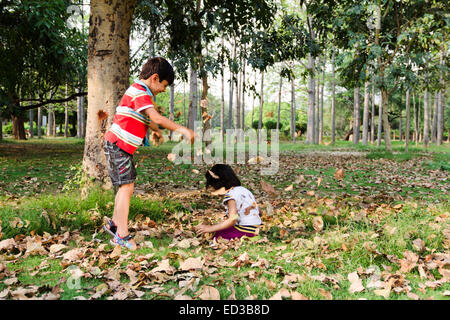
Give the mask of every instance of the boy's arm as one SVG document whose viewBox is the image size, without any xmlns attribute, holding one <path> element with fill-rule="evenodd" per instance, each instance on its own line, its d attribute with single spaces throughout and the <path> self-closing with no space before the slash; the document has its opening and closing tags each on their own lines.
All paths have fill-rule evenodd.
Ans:
<svg viewBox="0 0 450 320">
<path fill-rule="evenodd" d="M 149 117 L 151 121 L 169 130 L 173 131 L 177 131 L 183 135 L 191 144 L 194 142 L 194 132 L 190 129 L 184 127 L 159 114 L 154 108 L 148 108 L 144 110 L 143 110 L 148 117 Z"/>
</svg>

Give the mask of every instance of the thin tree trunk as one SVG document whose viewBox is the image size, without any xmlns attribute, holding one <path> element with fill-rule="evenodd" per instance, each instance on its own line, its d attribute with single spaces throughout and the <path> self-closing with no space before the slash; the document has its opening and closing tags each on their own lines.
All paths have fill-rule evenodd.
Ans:
<svg viewBox="0 0 450 320">
<path fill-rule="evenodd" d="M 402 127 L 403 127 L 402 114 L 402 110 L 400 110 L 399 123 L 399 141 L 402 141 L 403 132 Z"/>
<path fill-rule="evenodd" d="M 65 112 L 64 129 L 64 137 L 67 138 L 69 136 L 68 133 L 69 116 L 68 111 L 68 100 L 65 104 Z M 65 90 L 65 96 L 67 99 L 68 93 L 68 86 L 66 83 Z"/>
<path fill-rule="evenodd" d="M 175 87 L 173 83 L 172 84 L 170 87 L 170 96 L 169 115 L 169 119 L 173 121 L 174 119 L 174 103 Z M 173 132 L 171 130 L 169 133 L 169 140 L 172 141 L 172 136 Z"/>
<path fill-rule="evenodd" d="M 428 147 L 429 141 L 429 102 L 428 95 L 429 97 L 428 89 L 425 89 L 424 96 L 424 125 L 423 138 L 423 142 L 425 147 Z"/>
<path fill-rule="evenodd" d="M 383 104 L 383 97 L 380 93 L 380 97 L 381 99 L 379 104 L 378 121 L 377 139 L 377 147 L 380 147 L 381 145 L 382 126 L 382 122 Z"/>
<path fill-rule="evenodd" d="M 410 91 L 409 88 L 406 92 L 406 118 L 405 137 L 405 152 L 408 152 L 408 148 L 410 132 Z"/>
<path fill-rule="evenodd" d="M 277 117 L 276 128 L 277 132 L 279 129 L 280 122 L 281 106 L 281 101 L 282 87 L 283 79 L 281 73 L 280 74 L 279 86 L 278 99 Z"/>
<path fill-rule="evenodd" d="M 319 143 L 319 135 L 320 123 L 319 125 L 320 117 L 320 78 L 320 69 L 319 71 L 320 65 L 320 57 L 317 64 L 317 76 L 315 80 L 315 113 L 314 122 L 315 122 L 314 126 L 315 130 L 314 137 L 314 143 L 317 144 Z"/>
<path fill-rule="evenodd" d="M 187 116 L 186 111 L 185 94 L 185 83 L 183 80 L 183 101 L 182 99 L 183 103 L 183 124 L 186 128 L 187 124 Z"/>
<path fill-rule="evenodd" d="M 307 143 L 312 144 L 314 143 L 315 127 L 314 129 L 315 111 L 315 82 L 314 78 L 315 70 L 315 61 L 314 57 L 310 54 L 308 54 L 308 69 L 307 67 L 308 73 L 308 103 L 307 126 L 307 140 L 306 138 Z"/>
<path fill-rule="evenodd" d="M 42 128 L 41 130 L 42 124 L 42 108 L 40 107 L 38 107 L 37 122 L 37 131 L 38 139 L 41 139 L 42 137 Z"/>
<path fill-rule="evenodd" d="M 89 180 L 93 179 L 103 183 L 109 182 L 106 163 L 103 149 L 104 135 L 111 124 L 118 104 L 122 96 L 130 84 L 129 79 L 130 60 L 129 55 L 129 39 L 133 14 L 136 4 L 136 0 L 125 1 L 111 0 L 107 2 L 98 0 L 91 0 L 90 7 L 87 78 L 88 82 L 88 104 L 87 117 L 85 135 L 85 145 L 83 163 L 84 172 Z M 87 191 L 87 187 L 82 190 Z"/>
<path fill-rule="evenodd" d="M 359 93 L 360 89 L 357 85 L 355 88 L 354 86 L 354 107 L 353 120 L 354 118 L 353 125 L 353 144 L 358 144 L 359 142 L 360 122 L 360 100 Z"/>
<path fill-rule="evenodd" d="M 246 93 L 245 85 L 245 81 L 246 63 L 244 58 L 243 61 L 243 69 L 242 73 L 241 92 L 241 127 L 244 131 L 245 129 L 245 91 Z M 245 44 L 244 46 L 244 52 L 245 50 Z"/>
<path fill-rule="evenodd" d="M 3 121 L 1 107 L 0 109 L 0 140 L 3 140 L 3 132 L 2 134 L 3 128 Z"/>
<path fill-rule="evenodd" d="M 435 143 L 437 142 L 437 123 L 438 101 L 439 97 L 438 96 L 438 91 L 435 91 L 434 94 L 433 113 L 432 121 L 431 138 L 432 142 Z"/>
<path fill-rule="evenodd" d="M 363 124 L 362 143 L 363 145 L 367 145 L 368 139 L 368 134 L 369 114 L 369 81 L 365 81 L 364 90 L 364 99 L 363 120 Z"/>
<path fill-rule="evenodd" d="M 264 70 L 261 74 L 261 78 L 260 97 L 260 102 L 259 115 L 258 130 L 261 130 L 262 128 L 263 109 L 264 103 Z M 258 135 L 259 137 L 259 134 Z M 259 143 L 259 140 L 258 141 Z"/>
<path fill-rule="evenodd" d="M 188 128 L 194 130 L 194 123 L 196 119 L 197 109 L 197 73 L 191 66 L 190 79 L 189 97 L 188 118 Z"/>
<path fill-rule="evenodd" d="M 322 74 L 322 82 L 320 85 L 320 106 L 319 125 L 319 144 L 322 144 L 323 140 L 323 114 L 324 100 L 324 96 L 325 76 L 325 69 L 326 61 L 326 57 L 325 54 L 323 59 Z"/>
<path fill-rule="evenodd" d="M 331 111 L 331 144 L 335 144 L 335 86 L 336 82 L 335 75 L 335 49 L 333 46 L 332 59 L 332 92 Z"/>
<path fill-rule="evenodd" d="M 413 108 L 414 126 L 414 133 L 413 135 L 415 144 L 417 145 L 418 141 L 418 128 L 416 104 L 415 96 L 415 92 L 414 90 L 412 94 L 413 100 Z"/>
<path fill-rule="evenodd" d="M 294 78 L 292 75 L 291 80 L 291 134 L 292 142 L 295 142 L 296 134 L 296 115 L 295 96 L 295 85 Z"/>
<path fill-rule="evenodd" d="M 29 116 L 30 138 L 33 138 L 34 136 L 34 123 L 33 125 L 34 119 L 34 111 L 35 110 L 31 109 L 29 111 Z"/>
<path fill-rule="evenodd" d="M 385 148 L 390 152 L 392 152 L 392 149 L 390 135 L 390 126 L 388 118 L 388 102 L 389 104 L 388 97 L 388 93 L 386 89 L 382 89 L 381 91 L 383 104 L 382 116 L 384 132 Z"/>
<path fill-rule="evenodd" d="M 372 81 L 372 89 L 371 100 L 371 104 L 372 108 L 371 109 L 371 134 L 370 141 L 371 139 L 371 144 L 374 144 L 375 140 L 375 88 L 374 81 Z"/>
<path fill-rule="evenodd" d="M 225 125 L 224 121 L 225 111 L 225 86 L 224 73 L 222 68 L 221 77 L 221 100 L 220 119 L 220 127 L 222 139 L 223 139 L 225 132 Z M 222 40 L 223 42 L 223 37 Z"/>
<path fill-rule="evenodd" d="M 444 127 L 444 85 L 445 87 L 444 76 L 443 71 L 441 71 L 440 76 L 440 83 L 441 87 L 439 91 L 438 98 L 438 103 L 437 124 L 437 139 L 436 141 L 437 145 L 441 145 L 442 143 Z M 442 47 L 440 54 L 440 61 L 441 67 L 444 67 L 444 47 Z"/>
<path fill-rule="evenodd" d="M 54 124 L 53 117 L 52 106 L 49 106 L 48 109 L 48 115 L 47 126 L 47 130 L 46 134 L 48 137 L 52 135 L 53 131 L 53 122 Z"/>
</svg>

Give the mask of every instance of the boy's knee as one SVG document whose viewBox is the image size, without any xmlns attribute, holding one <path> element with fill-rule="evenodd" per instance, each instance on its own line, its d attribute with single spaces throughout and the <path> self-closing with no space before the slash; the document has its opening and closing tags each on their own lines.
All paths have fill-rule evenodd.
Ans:
<svg viewBox="0 0 450 320">
<path fill-rule="evenodd" d="M 131 192 L 131 194 L 134 190 L 134 181 L 133 183 L 121 185 L 119 188 L 119 190 L 121 190 L 125 192 Z"/>
</svg>

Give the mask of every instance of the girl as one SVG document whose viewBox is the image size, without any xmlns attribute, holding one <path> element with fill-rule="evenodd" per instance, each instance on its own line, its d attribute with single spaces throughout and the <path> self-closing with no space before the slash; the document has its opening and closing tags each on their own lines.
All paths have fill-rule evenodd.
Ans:
<svg viewBox="0 0 450 320">
<path fill-rule="evenodd" d="M 254 236 L 258 234 L 258 226 L 262 224 L 257 205 L 253 194 L 247 189 L 241 186 L 241 183 L 232 169 L 229 165 L 221 164 L 217 164 L 205 173 L 206 181 L 206 190 L 210 187 L 217 191 L 221 189 L 225 190 L 223 203 L 227 210 L 227 219 L 220 223 L 213 225 L 208 225 L 200 224 L 194 228 L 199 234 L 215 232 L 214 239 L 221 237 L 225 239 L 229 239 L 240 238 L 244 235 L 250 237 Z"/>
</svg>

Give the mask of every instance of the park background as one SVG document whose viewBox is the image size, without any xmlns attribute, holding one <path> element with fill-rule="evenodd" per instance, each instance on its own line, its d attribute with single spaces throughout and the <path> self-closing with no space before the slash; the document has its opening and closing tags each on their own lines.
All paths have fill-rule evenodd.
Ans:
<svg viewBox="0 0 450 320">
<path fill-rule="evenodd" d="M 443 299 L 449 296 L 449 182 L 449 112 L 446 85 L 448 77 L 448 4 L 440 1 L 278 1 L 248 0 L 228 2 L 206 1 L 141 1 L 3 1 L 0 5 L 1 23 L 0 122 L 0 242 L 0 298 L 87 299 L 192 299 L 360 299 Z M 112 215 L 114 193 L 106 187 L 108 181 L 102 148 L 102 136 L 111 123 L 116 105 L 126 89 L 138 76 L 141 65 L 151 56 L 163 56 L 173 63 L 176 73 L 175 85 L 155 99 L 163 114 L 190 128 L 197 119 L 203 128 L 280 129 L 280 171 L 273 176 L 261 177 L 262 160 L 234 167 L 244 184 L 258 197 L 265 225 L 256 239 L 220 244 L 218 251 L 208 247 L 209 239 L 196 236 L 191 227 L 201 222 L 218 222 L 224 214 L 219 199 L 203 192 L 205 165 L 175 165 L 166 158 L 178 141 L 167 141 L 162 147 L 141 147 L 136 155 L 138 178 L 131 211 L 131 228 L 145 247 L 135 254 L 121 252 L 106 243 L 107 236 L 100 232 L 103 217 Z"/>
</svg>

